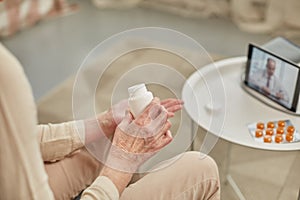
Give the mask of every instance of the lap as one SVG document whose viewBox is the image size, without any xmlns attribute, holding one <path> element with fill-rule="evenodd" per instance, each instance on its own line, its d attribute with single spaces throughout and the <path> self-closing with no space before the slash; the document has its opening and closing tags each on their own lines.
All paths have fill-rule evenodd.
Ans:
<svg viewBox="0 0 300 200">
<path fill-rule="evenodd" d="M 134 199 L 142 199 L 144 200 L 151 199 L 220 199 L 220 187 L 218 169 L 215 162 L 208 155 L 204 158 L 200 158 L 200 152 L 188 152 L 164 162 L 158 167 L 159 169 L 146 175 L 136 182 L 128 186 L 124 191 L 121 197 L 121 200 Z"/>
<path fill-rule="evenodd" d="M 187 152 L 161 163 L 149 173 L 139 178 L 125 189 L 120 198 L 121 200 L 134 199 L 150 200 L 154 199 L 220 199 L 220 186 L 217 167 L 213 159 L 207 156 L 204 158 L 200 158 L 200 152 Z M 49 176 L 49 183 L 55 195 L 56 199 L 69 199 L 73 197 L 93 182 L 101 170 L 102 164 L 96 160 L 85 150 L 81 150 L 79 153 L 55 163 L 44 165 Z M 135 178 L 139 176 L 135 174 Z"/>
<path fill-rule="evenodd" d="M 55 198 L 60 200 L 65 199 L 70 199 L 74 197 L 80 193 L 84 189 L 92 183 L 99 175 L 100 171 L 103 165 L 95 159 L 84 147 L 77 152 L 70 156 L 66 157 L 58 162 L 52 163 L 45 163 L 45 168 L 49 178 L 49 184 L 54 194 Z"/>
</svg>

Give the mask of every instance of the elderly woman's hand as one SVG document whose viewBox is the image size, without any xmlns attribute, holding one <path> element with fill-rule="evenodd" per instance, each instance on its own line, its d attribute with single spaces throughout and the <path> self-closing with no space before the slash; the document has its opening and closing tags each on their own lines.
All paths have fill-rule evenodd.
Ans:
<svg viewBox="0 0 300 200">
<path fill-rule="evenodd" d="M 165 107 L 161 105 L 158 99 L 154 99 L 141 115 L 137 116 L 139 117 L 134 120 L 132 115 L 128 111 L 125 117 L 122 121 L 118 126 L 114 135 L 111 149 L 108 157 L 107 164 L 111 167 L 119 170 L 133 173 L 137 168 L 147 160 L 161 149 L 172 141 L 172 136 L 169 130 L 172 124 L 168 120 L 168 112 Z"/>
<path fill-rule="evenodd" d="M 97 117 L 93 119 L 93 118 L 85 120 L 85 128 L 86 132 L 85 137 L 85 143 L 88 144 L 92 142 L 94 142 L 98 140 L 105 135 L 107 138 L 111 138 L 115 132 L 116 128 L 120 122 L 124 119 L 126 110 L 128 110 L 129 109 L 128 105 L 128 101 L 129 100 L 125 99 L 115 104 L 107 111 L 103 113 L 97 115 Z M 178 111 L 183 108 L 182 107 L 183 101 L 179 99 L 169 98 L 170 99 L 163 100 L 159 103 L 166 108 L 168 114 L 168 118 L 172 117 L 176 114 L 174 113 Z M 158 101 L 158 99 L 155 100 Z"/>
<path fill-rule="evenodd" d="M 126 110 L 130 109 L 129 108 L 127 99 L 124 99 L 114 105 L 108 110 L 106 118 L 110 123 L 107 123 L 107 127 L 102 127 L 106 129 L 108 133 L 106 134 L 113 134 L 118 124 L 124 119 Z M 181 110 L 182 109 L 183 101 L 179 99 L 172 98 L 168 98 L 168 99 L 163 100 L 159 103 L 163 106 L 164 106 L 168 113 L 168 118 L 173 117 L 177 111 Z M 159 102 L 157 97 L 155 101 Z"/>
<path fill-rule="evenodd" d="M 124 99 L 119 102 L 111 107 L 107 112 L 108 116 L 107 118 L 111 118 L 111 121 L 115 122 L 110 124 L 112 124 L 116 126 L 112 127 L 109 128 L 113 130 L 113 133 L 115 129 L 120 122 L 124 119 L 126 110 L 130 109 L 129 108 L 127 99 Z M 168 112 L 168 117 L 172 117 L 176 114 L 174 113 L 182 109 L 183 101 L 179 99 L 171 98 L 167 98 L 169 99 L 162 100 L 160 103 L 161 105 L 165 107 L 165 108 Z M 158 101 L 158 98 L 156 98 L 156 101 Z"/>
</svg>

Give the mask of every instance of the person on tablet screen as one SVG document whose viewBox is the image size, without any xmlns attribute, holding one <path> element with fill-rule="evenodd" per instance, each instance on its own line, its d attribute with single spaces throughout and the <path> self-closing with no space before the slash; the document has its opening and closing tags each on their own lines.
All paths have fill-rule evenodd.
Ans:
<svg viewBox="0 0 300 200">
<path fill-rule="evenodd" d="M 251 78 L 251 82 L 258 87 L 260 91 L 267 95 L 270 95 L 271 97 L 284 102 L 287 103 L 289 100 L 288 94 L 282 84 L 280 79 L 275 75 L 276 66 L 276 62 L 273 58 L 268 58 L 266 64 L 265 69 L 261 70 L 254 74 Z"/>
</svg>

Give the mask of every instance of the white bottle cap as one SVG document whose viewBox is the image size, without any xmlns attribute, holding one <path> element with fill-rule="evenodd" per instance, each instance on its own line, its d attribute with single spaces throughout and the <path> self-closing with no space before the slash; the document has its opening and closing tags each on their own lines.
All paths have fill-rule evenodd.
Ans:
<svg viewBox="0 0 300 200">
<path fill-rule="evenodd" d="M 146 84 L 139 84 L 128 88 L 129 97 L 132 98 L 130 97 L 135 97 L 140 95 L 144 95 L 147 91 L 147 89 L 145 85 Z"/>
<path fill-rule="evenodd" d="M 145 85 L 146 84 L 137 84 L 139 85 L 135 85 L 129 88 L 128 89 L 129 97 L 128 102 L 131 112 L 132 113 L 134 117 L 136 117 L 141 113 L 142 113 L 145 108 L 150 104 L 153 98 L 153 94 L 149 91 L 147 89 Z"/>
</svg>

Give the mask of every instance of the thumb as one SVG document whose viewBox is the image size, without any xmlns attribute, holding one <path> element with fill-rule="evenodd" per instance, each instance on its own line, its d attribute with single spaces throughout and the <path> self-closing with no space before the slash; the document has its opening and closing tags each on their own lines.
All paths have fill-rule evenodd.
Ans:
<svg viewBox="0 0 300 200">
<path fill-rule="evenodd" d="M 129 110 L 126 110 L 125 115 L 125 116 L 121 122 L 120 126 L 121 125 L 126 125 L 130 124 L 133 120 L 133 117 Z"/>
</svg>

